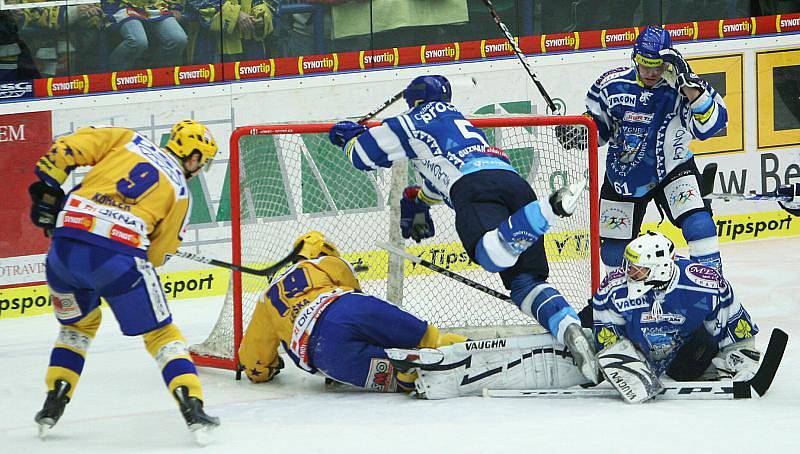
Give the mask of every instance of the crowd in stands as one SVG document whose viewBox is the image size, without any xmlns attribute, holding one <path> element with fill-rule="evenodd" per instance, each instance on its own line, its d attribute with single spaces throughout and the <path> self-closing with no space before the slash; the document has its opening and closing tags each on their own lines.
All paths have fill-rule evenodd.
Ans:
<svg viewBox="0 0 800 454">
<path fill-rule="evenodd" d="M 4 81 L 180 65 L 246 60 L 483 39 L 501 36 L 483 2 L 474 0 L 110 0 L 67 6 L 40 7 L 40 0 L 8 0 L 0 14 L 0 80 Z M 514 34 L 521 35 L 615 28 L 643 25 L 800 12 L 799 0 L 495 0 L 496 9 Z M 37 3 L 37 7 L 26 7 L 25 3 Z"/>
</svg>

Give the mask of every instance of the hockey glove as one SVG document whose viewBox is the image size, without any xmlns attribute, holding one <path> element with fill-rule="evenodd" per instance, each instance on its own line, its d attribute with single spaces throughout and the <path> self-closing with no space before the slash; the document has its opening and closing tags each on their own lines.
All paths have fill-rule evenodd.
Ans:
<svg viewBox="0 0 800 454">
<path fill-rule="evenodd" d="M 779 187 L 777 191 L 777 195 L 788 195 L 794 198 L 790 201 L 784 202 L 779 202 L 780 206 L 789 213 L 795 216 L 800 216 L 800 183 L 796 183 L 792 185 L 784 185 Z"/>
<path fill-rule="evenodd" d="M 353 138 L 356 137 L 368 129 L 366 126 L 350 121 L 343 121 L 335 124 L 329 131 L 329 139 L 331 143 L 337 146 L 342 147 Z"/>
<path fill-rule="evenodd" d="M 577 207 L 580 198 L 584 191 L 588 185 L 588 180 L 584 178 L 579 182 L 561 188 L 550 195 L 549 200 L 553 213 L 560 217 L 568 217 L 572 215 Z"/>
<path fill-rule="evenodd" d="M 587 149 L 587 140 L 582 131 L 585 129 L 575 125 L 557 125 L 555 128 L 555 134 L 560 144 L 567 150 L 576 149 L 582 151 Z"/>
<path fill-rule="evenodd" d="M 400 223 L 401 231 L 403 238 L 411 238 L 418 243 L 423 239 L 433 237 L 435 233 L 434 225 L 430 213 L 430 206 L 420 200 L 417 196 L 420 190 L 420 186 L 409 186 L 404 191 L 400 203 L 401 216 Z"/>
<path fill-rule="evenodd" d="M 659 53 L 665 63 L 671 64 L 676 77 L 675 85 L 679 92 L 683 93 L 683 88 L 694 88 L 704 92 L 705 90 L 705 82 L 696 74 L 692 71 L 688 63 L 678 51 L 671 48 L 660 50 Z"/>
<path fill-rule="evenodd" d="M 61 208 L 66 195 L 60 187 L 54 187 L 47 184 L 42 181 L 37 181 L 29 186 L 29 192 L 32 202 L 30 217 L 34 225 L 44 229 L 45 236 L 50 236 L 55 227 L 57 216 Z"/>
<path fill-rule="evenodd" d="M 752 379 L 759 367 L 760 353 L 755 347 L 755 343 L 753 337 L 749 339 L 737 342 L 722 349 L 718 355 L 712 360 L 712 364 L 716 367 L 720 378 L 730 378 L 734 381 L 746 381 Z"/>
</svg>

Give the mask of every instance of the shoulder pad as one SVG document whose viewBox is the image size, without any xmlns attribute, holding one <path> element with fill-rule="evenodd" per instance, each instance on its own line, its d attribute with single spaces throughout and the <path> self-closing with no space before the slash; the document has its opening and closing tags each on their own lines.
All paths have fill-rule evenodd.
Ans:
<svg viewBox="0 0 800 454">
<path fill-rule="evenodd" d="M 698 286 L 706 288 L 719 288 L 724 286 L 722 277 L 716 269 L 697 263 L 690 263 L 683 269 L 685 277 Z"/>
<path fill-rule="evenodd" d="M 632 68 L 626 67 L 618 67 L 610 70 L 602 74 L 594 83 L 596 86 L 601 87 L 607 84 L 613 80 L 619 78 L 628 72 L 632 70 Z"/>
</svg>

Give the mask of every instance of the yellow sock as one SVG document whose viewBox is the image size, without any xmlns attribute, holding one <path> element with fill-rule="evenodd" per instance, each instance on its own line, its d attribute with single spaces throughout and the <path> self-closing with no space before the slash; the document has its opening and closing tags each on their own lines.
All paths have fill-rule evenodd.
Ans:
<svg viewBox="0 0 800 454">
<path fill-rule="evenodd" d="M 175 389 L 181 386 L 187 386 L 190 395 L 203 401 L 202 387 L 194 364 L 190 356 L 184 339 L 179 329 L 174 324 L 170 324 L 143 335 L 146 348 L 159 365 L 165 383 L 172 394 Z"/>
<path fill-rule="evenodd" d="M 80 321 L 69 325 L 62 325 L 59 332 L 58 338 L 52 351 L 45 379 L 48 390 L 54 390 L 56 380 L 63 380 L 71 385 L 66 395 L 71 399 L 76 388 L 85 362 L 88 348 L 98 329 L 102 319 L 102 310 L 98 307 Z"/>
</svg>

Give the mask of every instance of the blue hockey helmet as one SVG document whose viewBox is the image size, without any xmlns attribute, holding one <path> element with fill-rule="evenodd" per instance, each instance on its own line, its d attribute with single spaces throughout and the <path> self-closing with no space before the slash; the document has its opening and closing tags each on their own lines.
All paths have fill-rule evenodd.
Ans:
<svg viewBox="0 0 800 454">
<path fill-rule="evenodd" d="M 438 75 L 427 75 L 425 76 L 419 76 L 414 79 L 403 92 L 403 96 L 409 107 L 412 108 L 422 103 L 440 101 L 449 103 L 452 98 L 452 93 L 450 83 L 444 76 Z"/>
<path fill-rule="evenodd" d="M 659 53 L 662 49 L 672 48 L 672 41 L 668 31 L 658 27 L 652 26 L 648 26 L 636 39 L 631 57 L 634 63 L 648 67 L 658 67 L 663 64 L 663 60 Z"/>
</svg>

